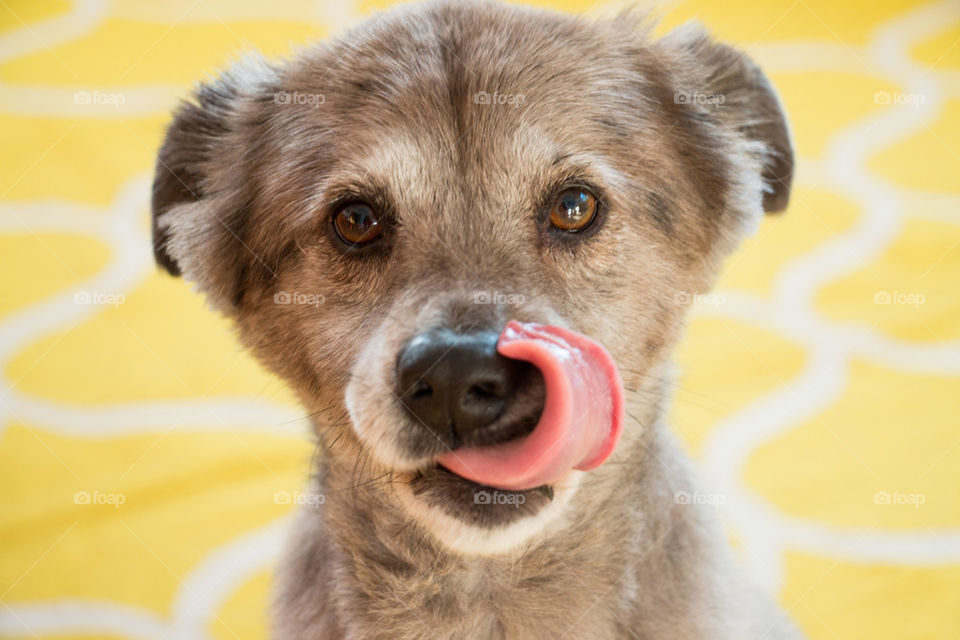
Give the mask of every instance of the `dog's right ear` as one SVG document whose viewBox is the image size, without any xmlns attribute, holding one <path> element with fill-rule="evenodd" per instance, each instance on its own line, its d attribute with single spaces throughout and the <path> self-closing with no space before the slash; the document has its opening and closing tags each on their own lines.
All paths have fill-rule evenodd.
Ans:
<svg viewBox="0 0 960 640">
<path fill-rule="evenodd" d="M 244 216 L 251 198 L 245 154 L 250 152 L 255 118 L 250 117 L 251 108 L 273 71 L 257 59 L 252 59 L 196 89 L 193 101 L 182 104 L 177 110 L 158 155 L 152 192 L 152 230 L 154 255 L 158 265 L 172 275 L 181 275 L 197 283 L 213 306 L 226 312 L 234 310 L 243 294 L 240 290 L 243 266 L 251 257 L 243 241 Z"/>
</svg>

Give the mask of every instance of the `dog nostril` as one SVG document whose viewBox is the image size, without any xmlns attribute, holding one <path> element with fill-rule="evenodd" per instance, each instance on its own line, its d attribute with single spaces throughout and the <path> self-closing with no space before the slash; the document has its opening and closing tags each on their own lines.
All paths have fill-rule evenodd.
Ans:
<svg viewBox="0 0 960 640">
<path fill-rule="evenodd" d="M 502 398 L 505 394 L 502 384 L 490 381 L 473 384 L 468 390 L 467 395 L 470 397 L 481 400 L 497 398 Z"/>
<path fill-rule="evenodd" d="M 415 400 L 425 398 L 433 394 L 433 388 L 426 382 L 422 381 L 415 384 L 413 388 L 406 394 L 410 399 Z"/>
</svg>

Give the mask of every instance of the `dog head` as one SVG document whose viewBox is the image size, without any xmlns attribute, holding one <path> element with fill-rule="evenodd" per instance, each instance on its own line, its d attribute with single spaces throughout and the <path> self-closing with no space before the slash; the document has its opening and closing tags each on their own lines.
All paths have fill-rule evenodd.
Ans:
<svg viewBox="0 0 960 640">
<path fill-rule="evenodd" d="M 195 100 L 180 107 L 160 152 L 153 195 L 154 247 L 159 265 L 196 282 L 214 306 L 234 319 L 242 339 L 266 365 L 287 379 L 318 414 L 318 435 L 392 479 L 376 489 L 457 551 L 500 551 L 541 532 L 578 501 L 579 470 L 544 485 L 495 491 L 436 465 L 447 452 L 521 441 L 535 429 L 547 399 L 542 369 L 497 352 L 508 321 L 561 327 L 604 347 L 624 379 L 632 415 L 649 416 L 659 376 L 692 295 L 708 287 L 718 263 L 767 211 L 783 210 L 788 200 L 793 154 L 780 102 L 762 73 L 745 56 L 689 27 L 653 41 L 636 19 L 596 20 L 493 4 L 449 2 L 406 7 L 380 16 L 339 38 L 277 66 L 250 60 L 196 91 Z M 627 452 L 643 428 L 628 424 L 619 450 Z M 328 465 L 357 467 L 332 451 Z"/>
</svg>

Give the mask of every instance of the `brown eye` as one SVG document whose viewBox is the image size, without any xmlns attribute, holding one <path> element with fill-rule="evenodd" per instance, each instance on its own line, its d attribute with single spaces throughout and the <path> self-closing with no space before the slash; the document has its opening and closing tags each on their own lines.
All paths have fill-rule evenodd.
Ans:
<svg viewBox="0 0 960 640">
<path fill-rule="evenodd" d="M 597 208 L 597 199 L 590 191 L 583 188 L 576 187 L 563 190 L 557 196 L 551 209 L 549 217 L 553 227 L 568 232 L 577 232 L 586 228 L 594 218 Z"/>
<path fill-rule="evenodd" d="M 382 227 L 375 213 L 369 205 L 362 203 L 353 203 L 345 206 L 338 211 L 334 218 L 334 224 L 337 234 L 341 240 L 350 245 L 365 245 L 377 239 L 382 234 Z"/>
</svg>

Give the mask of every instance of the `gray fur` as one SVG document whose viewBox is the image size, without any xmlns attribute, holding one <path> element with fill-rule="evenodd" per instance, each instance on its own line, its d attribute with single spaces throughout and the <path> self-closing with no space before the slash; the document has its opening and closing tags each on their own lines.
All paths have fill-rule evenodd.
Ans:
<svg viewBox="0 0 960 640">
<path fill-rule="evenodd" d="M 240 337 L 264 364 L 290 382 L 311 414 L 321 453 L 313 489 L 325 496 L 323 507 L 302 509 L 278 574 L 275 637 L 293 640 L 313 638 L 504 638 L 781 639 L 797 637 L 791 626 L 737 571 L 709 506 L 678 504 L 675 495 L 695 490 L 684 456 L 662 422 L 671 347 L 677 342 L 690 296 L 708 289 L 720 262 L 763 213 L 787 206 L 793 157 L 785 119 L 775 94 L 761 72 L 745 56 L 689 27 L 655 42 L 635 16 L 596 20 L 472 0 L 411 5 L 381 15 L 333 42 L 306 50 L 283 65 L 249 61 L 197 90 L 196 100 L 179 109 L 159 156 L 154 193 L 154 245 L 159 264 L 196 282 L 212 304 L 234 320 Z M 470 503 L 436 504 L 436 493 L 412 490 L 429 459 L 408 444 L 417 431 L 389 391 L 397 350 L 417 332 L 432 326 L 497 328 L 510 319 L 562 325 L 590 336 L 613 354 L 628 388 L 628 426 L 614 456 L 596 471 L 573 475 L 524 509 L 470 520 Z M 551 236 L 537 220 L 547 198 L 568 180 L 587 181 L 602 192 L 606 214 L 596 230 L 575 240 Z M 347 255 L 336 247 L 328 225 L 337 203 L 347 196 L 364 198 L 393 217 L 384 247 L 371 255 Z M 477 294 L 515 293 L 513 304 L 476 304 Z M 313 295 L 318 304 L 276 304 L 281 293 Z M 482 101 L 483 94 L 514 96 L 513 102 Z M 720 104 L 679 97 L 724 96 Z M 315 96 L 302 104 L 276 96 Z"/>
</svg>

